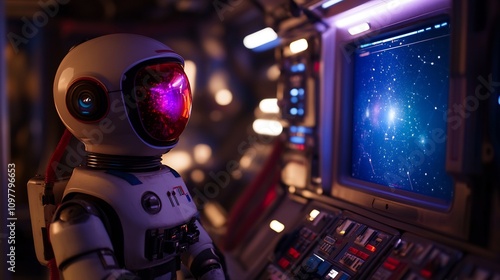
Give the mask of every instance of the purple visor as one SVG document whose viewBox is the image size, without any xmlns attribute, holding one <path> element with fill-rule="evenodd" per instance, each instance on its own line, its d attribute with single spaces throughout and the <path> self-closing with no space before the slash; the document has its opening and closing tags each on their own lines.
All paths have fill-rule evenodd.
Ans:
<svg viewBox="0 0 500 280">
<path fill-rule="evenodd" d="M 133 87 L 135 95 L 135 100 L 137 105 L 135 114 L 136 118 L 134 125 L 143 138 L 152 144 L 159 145 L 177 140 L 183 131 L 190 117 L 192 104 L 192 98 L 189 81 L 181 65 L 172 61 L 163 63 L 145 66 L 138 69 L 133 80 Z"/>
</svg>

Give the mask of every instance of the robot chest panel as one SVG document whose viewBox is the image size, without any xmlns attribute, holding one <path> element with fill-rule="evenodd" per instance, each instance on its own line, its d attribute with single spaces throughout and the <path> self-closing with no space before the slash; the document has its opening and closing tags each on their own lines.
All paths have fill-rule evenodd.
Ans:
<svg viewBox="0 0 500 280">
<path fill-rule="evenodd" d="M 126 227 L 133 226 L 139 228 L 166 227 L 164 228 L 173 227 L 189 222 L 197 213 L 196 207 L 182 179 L 167 172 L 156 172 L 158 173 L 135 174 L 128 174 L 137 178 L 131 184 L 125 188 L 120 188 L 121 195 L 110 198 L 112 204 L 123 223 L 130 224 Z"/>
<path fill-rule="evenodd" d="M 84 186 L 72 184 L 67 191 L 85 193 L 101 198 L 111 206 L 119 218 L 123 233 L 123 249 L 126 266 L 130 269 L 142 269 L 166 261 L 196 242 L 199 233 L 194 222 L 197 215 L 197 208 L 182 179 L 171 172 L 160 172 L 132 174 L 112 174 L 104 173 L 97 176 L 84 170 L 79 171 L 75 170 L 72 177 L 80 182 L 93 182 Z"/>
</svg>

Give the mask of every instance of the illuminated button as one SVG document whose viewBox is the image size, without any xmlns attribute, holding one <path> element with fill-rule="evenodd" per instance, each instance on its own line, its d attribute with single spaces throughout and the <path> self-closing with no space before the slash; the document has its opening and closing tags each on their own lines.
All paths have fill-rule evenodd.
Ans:
<svg viewBox="0 0 500 280">
<path fill-rule="evenodd" d="M 332 264 L 328 263 L 330 262 L 325 261 L 318 266 L 317 270 L 317 274 L 321 276 L 325 275 L 329 270 L 332 265 Z"/>
<path fill-rule="evenodd" d="M 387 269 L 392 271 L 396 270 L 397 266 L 386 261 L 386 262 L 383 263 L 383 267 Z"/>
<path fill-rule="evenodd" d="M 295 259 L 297 259 L 300 255 L 300 254 L 295 248 L 291 247 L 288 251 L 288 254 L 294 258 Z"/>
<path fill-rule="evenodd" d="M 336 230 L 339 235 L 345 235 L 354 225 L 353 221 L 347 219 L 336 229 L 338 230 Z"/>
<path fill-rule="evenodd" d="M 400 261 L 391 257 L 388 257 L 386 260 L 386 262 L 396 265 L 399 265 L 400 263 Z"/>
<path fill-rule="evenodd" d="M 428 278 L 428 279 L 432 277 L 432 272 L 430 270 L 426 269 L 422 269 L 420 272 L 420 273 L 423 277 Z"/>
<path fill-rule="evenodd" d="M 368 254 L 361 251 L 360 251 L 355 255 L 357 256 L 364 260 L 366 260 L 369 256 Z"/>
<path fill-rule="evenodd" d="M 357 254 L 358 252 L 358 250 L 352 247 L 351 246 L 348 250 L 349 252 L 353 254 Z"/>
<path fill-rule="evenodd" d="M 375 252 L 376 251 L 376 247 L 370 244 L 367 244 L 365 247 L 366 249 L 372 252 Z"/>
<path fill-rule="evenodd" d="M 289 262 L 286 258 L 282 257 L 278 262 L 278 265 L 284 269 L 287 269 L 290 264 L 290 260 Z"/>
</svg>

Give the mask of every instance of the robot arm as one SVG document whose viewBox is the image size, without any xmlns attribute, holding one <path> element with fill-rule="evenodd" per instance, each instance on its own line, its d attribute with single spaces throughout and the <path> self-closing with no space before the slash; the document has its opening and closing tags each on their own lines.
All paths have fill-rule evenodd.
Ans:
<svg viewBox="0 0 500 280">
<path fill-rule="evenodd" d="M 104 225 L 98 215 L 97 209 L 91 204 L 85 201 L 74 199 L 66 202 L 62 204 L 54 215 L 54 219 L 50 227 L 50 238 L 58 268 L 65 279 L 124 279 L 128 280 L 139 279 L 133 274 L 120 268 L 115 258 L 111 242 Z"/>
<path fill-rule="evenodd" d="M 201 280 L 223 280 L 225 277 L 220 261 L 214 250 L 214 247 L 211 239 L 197 220 L 196 225 L 200 232 L 199 241 L 189 247 L 188 251 L 182 255 L 182 260 L 187 266 L 195 278 Z"/>
</svg>

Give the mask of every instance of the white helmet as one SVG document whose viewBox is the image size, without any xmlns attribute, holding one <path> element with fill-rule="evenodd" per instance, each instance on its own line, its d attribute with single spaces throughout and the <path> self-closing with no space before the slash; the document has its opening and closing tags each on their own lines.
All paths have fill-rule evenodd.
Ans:
<svg viewBox="0 0 500 280">
<path fill-rule="evenodd" d="M 191 113 L 192 97 L 189 82 L 183 68 L 184 59 L 166 45 L 147 37 L 130 34 L 113 34 L 96 38 L 82 43 L 71 49 L 62 61 L 56 73 L 54 84 L 54 101 L 60 118 L 73 135 L 84 143 L 87 151 L 93 153 L 124 156 L 156 156 L 167 152 L 176 144 L 188 121 Z"/>
</svg>

